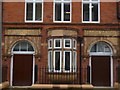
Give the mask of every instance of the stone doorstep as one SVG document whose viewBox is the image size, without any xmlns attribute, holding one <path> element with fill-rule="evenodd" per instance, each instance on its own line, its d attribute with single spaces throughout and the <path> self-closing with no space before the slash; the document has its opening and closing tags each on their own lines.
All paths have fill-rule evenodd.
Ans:
<svg viewBox="0 0 120 90">
<path fill-rule="evenodd" d="M 90 89 L 94 88 L 92 84 L 86 84 L 81 86 L 83 87 L 81 88 L 86 89 Z"/>
<path fill-rule="evenodd" d="M 53 87 L 52 84 L 34 84 L 33 83 L 32 88 L 52 88 Z"/>
<path fill-rule="evenodd" d="M 118 88 L 118 86 L 119 86 L 117 82 L 115 82 L 114 87 L 114 88 Z"/>
<path fill-rule="evenodd" d="M 2 82 L 0 85 L 0 88 L 8 88 L 9 86 L 9 82 L 8 81 L 4 81 L 6 82 Z"/>
<path fill-rule="evenodd" d="M 48 89 L 53 88 L 59 88 L 63 89 L 72 88 L 79 88 L 88 89 L 92 89 L 94 87 L 90 84 L 83 85 L 75 84 L 57 84 L 59 85 L 55 84 L 34 84 L 33 83 L 32 88 L 50 88 Z"/>
<path fill-rule="evenodd" d="M 14 88 L 19 89 L 20 88 L 27 89 L 33 87 L 31 86 L 12 86 L 9 88 L 13 88 L 14 90 Z"/>
<path fill-rule="evenodd" d="M 116 82 L 114 85 L 114 88 L 118 88 L 118 90 L 120 90 L 120 83 Z"/>
</svg>

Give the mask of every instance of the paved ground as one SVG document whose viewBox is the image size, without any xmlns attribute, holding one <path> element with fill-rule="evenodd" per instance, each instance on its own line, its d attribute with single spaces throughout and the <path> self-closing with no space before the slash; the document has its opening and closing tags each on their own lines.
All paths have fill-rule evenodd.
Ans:
<svg viewBox="0 0 120 90">
<path fill-rule="evenodd" d="M 1 89 L 4 90 L 81 90 L 83 89 L 56 89 L 58 88 L 54 89 L 29 89 L 31 88 L 26 89 L 20 88 L 22 89 L 15 88 L 13 89 Z M 84 90 L 88 90 L 86 89 L 85 89 Z"/>
<path fill-rule="evenodd" d="M 4 90 L 117 90 L 119 89 L 109 88 L 99 88 L 87 89 L 61 89 L 57 88 L 51 89 L 37 89 L 25 88 L 10 88 L 8 89 L 1 89 Z"/>
</svg>

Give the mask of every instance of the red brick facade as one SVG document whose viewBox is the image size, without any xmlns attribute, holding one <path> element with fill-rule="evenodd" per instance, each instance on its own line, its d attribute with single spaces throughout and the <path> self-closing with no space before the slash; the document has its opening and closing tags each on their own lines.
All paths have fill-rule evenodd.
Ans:
<svg viewBox="0 0 120 90">
<path fill-rule="evenodd" d="M 113 61 L 113 85 L 116 81 L 117 83 L 116 67 L 120 65 L 120 63 L 117 62 L 120 61 L 120 23 L 118 18 L 117 17 L 118 12 L 117 11 L 117 3 L 115 2 L 101 2 L 100 5 L 100 23 L 82 23 L 82 3 L 80 2 L 72 2 L 72 19 L 71 23 L 54 23 L 53 20 L 53 2 L 44 2 L 43 13 L 43 22 L 37 23 L 39 22 L 29 23 L 25 22 L 25 2 L 3 2 L 3 23 L 2 42 L 2 53 L 3 57 L 2 59 L 3 63 L 1 64 L 6 65 L 7 65 L 8 68 L 7 73 L 7 80 L 10 81 L 10 75 L 11 69 L 10 71 L 11 65 L 11 60 L 12 54 L 11 52 L 13 47 L 18 41 L 25 40 L 31 43 L 32 45 L 35 49 L 35 64 L 39 67 L 46 66 L 47 68 L 48 62 L 48 45 L 47 41 L 49 37 L 48 35 L 49 31 L 54 30 L 62 30 L 66 31 L 68 30 L 73 31 L 77 31 L 77 35 L 73 37 L 77 37 L 78 36 L 83 37 L 82 54 L 82 68 L 86 68 L 89 63 L 90 55 L 89 57 L 90 49 L 96 42 L 102 41 L 107 43 L 111 46 L 113 53 L 112 57 Z M 78 41 L 77 46 L 77 62 L 79 68 L 80 56 L 80 44 Z M 31 30 L 36 31 L 37 35 L 32 32 L 26 33 L 26 30 Z M 83 73 L 83 83 L 86 83 L 86 80 L 85 73 Z M 40 83 L 40 74 L 38 71 L 38 79 L 36 83 Z M 18 33 L 17 33 L 20 29 L 21 31 L 22 32 Z M 71 37 L 73 36 L 72 35 L 68 35 L 68 37 Z M 67 37 L 63 34 L 62 38 L 63 37 Z M 95 34 L 94 31 L 98 31 Z"/>
</svg>

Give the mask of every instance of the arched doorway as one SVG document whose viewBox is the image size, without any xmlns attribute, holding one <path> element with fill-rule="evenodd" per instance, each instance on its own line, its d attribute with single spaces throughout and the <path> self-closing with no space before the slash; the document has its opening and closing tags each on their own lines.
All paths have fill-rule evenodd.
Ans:
<svg viewBox="0 0 120 90">
<path fill-rule="evenodd" d="M 22 42 L 19 42 L 13 47 L 12 52 L 13 55 L 11 59 L 11 86 L 29 86 L 33 84 L 34 80 L 33 81 L 34 77 L 34 60 L 33 53 L 34 55 L 34 50 L 31 44 L 25 41 L 20 41 Z"/>
<path fill-rule="evenodd" d="M 113 69 L 112 71 L 113 67 L 112 54 L 112 50 L 111 48 L 107 43 L 103 42 L 99 42 L 95 44 L 94 44 L 90 51 L 90 59 L 91 75 L 91 80 L 90 80 L 93 86 L 113 86 Z"/>
</svg>

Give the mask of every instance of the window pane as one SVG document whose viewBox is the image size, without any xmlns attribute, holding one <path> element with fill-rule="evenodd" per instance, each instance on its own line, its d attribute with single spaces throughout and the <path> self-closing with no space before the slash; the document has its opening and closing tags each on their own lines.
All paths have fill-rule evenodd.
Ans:
<svg viewBox="0 0 120 90">
<path fill-rule="evenodd" d="M 98 4 L 92 4 L 92 21 L 98 21 Z"/>
<path fill-rule="evenodd" d="M 53 68 L 51 67 L 52 65 L 52 52 L 50 52 L 50 68 Z"/>
<path fill-rule="evenodd" d="M 72 1 L 70 0 L 63 0 L 66 1 Z"/>
<path fill-rule="evenodd" d="M 60 40 L 55 40 L 55 47 L 60 47 Z"/>
<path fill-rule="evenodd" d="M 70 40 L 65 40 L 65 47 L 70 47 Z"/>
<path fill-rule="evenodd" d="M 60 52 L 55 52 L 55 70 L 60 70 Z"/>
<path fill-rule="evenodd" d="M 92 47 L 91 52 L 97 52 L 97 44 L 96 44 Z"/>
<path fill-rule="evenodd" d="M 57 1 L 63 1 L 61 0 L 54 0 Z"/>
<path fill-rule="evenodd" d="M 28 51 L 34 51 L 33 47 L 29 44 L 28 45 Z"/>
<path fill-rule="evenodd" d="M 64 3 L 64 21 L 70 21 L 70 3 Z"/>
<path fill-rule="evenodd" d="M 83 4 L 83 21 L 89 21 L 89 4 Z"/>
<path fill-rule="evenodd" d="M 73 48 L 76 49 L 76 40 L 73 40 Z"/>
<path fill-rule="evenodd" d="M 17 44 L 14 49 L 13 51 L 19 51 L 19 44 Z"/>
<path fill-rule="evenodd" d="M 55 21 L 61 21 L 61 3 L 55 3 Z"/>
<path fill-rule="evenodd" d="M 26 42 L 22 42 L 20 43 L 21 47 L 21 51 L 27 51 L 27 43 Z"/>
<path fill-rule="evenodd" d="M 52 48 L 52 39 L 51 39 L 49 40 L 48 41 L 48 48 Z"/>
<path fill-rule="evenodd" d="M 49 46 L 50 47 L 52 47 L 52 41 L 50 39 Z"/>
<path fill-rule="evenodd" d="M 65 52 L 65 68 L 66 72 L 68 70 L 70 70 L 70 52 Z"/>
<path fill-rule="evenodd" d="M 43 0 L 34 0 L 37 2 L 43 2 Z"/>
<path fill-rule="evenodd" d="M 104 43 L 99 43 L 97 44 L 98 46 L 98 52 L 104 52 Z"/>
<path fill-rule="evenodd" d="M 82 0 L 85 1 L 91 1 L 89 0 Z"/>
<path fill-rule="evenodd" d="M 105 46 L 105 52 L 111 52 L 110 48 L 106 45 Z"/>
<path fill-rule="evenodd" d="M 33 3 L 27 3 L 26 14 L 26 20 L 33 20 Z"/>
<path fill-rule="evenodd" d="M 50 47 L 52 47 L 52 41 L 50 39 Z"/>
<path fill-rule="evenodd" d="M 73 70 L 75 73 L 76 69 L 76 52 L 74 50 L 73 55 Z"/>
<path fill-rule="evenodd" d="M 94 1 L 99 1 L 97 0 L 91 0 Z"/>
<path fill-rule="evenodd" d="M 51 71 L 52 67 L 52 53 L 53 52 L 49 51 L 48 56 L 48 63 L 49 71 Z"/>
<path fill-rule="evenodd" d="M 42 19 L 42 3 L 36 3 L 35 6 L 36 4 L 35 11 L 35 20 L 37 21 L 41 21 Z"/>
</svg>

